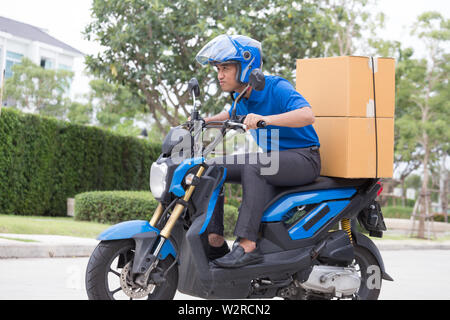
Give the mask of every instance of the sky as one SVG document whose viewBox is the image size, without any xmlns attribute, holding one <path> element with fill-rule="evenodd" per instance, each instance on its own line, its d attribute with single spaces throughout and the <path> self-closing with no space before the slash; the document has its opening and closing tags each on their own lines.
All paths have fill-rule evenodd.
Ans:
<svg viewBox="0 0 450 320">
<path fill-rule="evenodd" d="M 424 48 L 421 42 L 412 36 L 410 36 L 410 31 L 411 27 L 417 19 L 420 14 L 427 11 L 438 11 L 446 18 L 450 18 L 450 1 L 446 0 L 378 0 L 378 9 L 386 14 L 386 24 L 384 29 L 378 30 L 378 36 L 391 40 L 401 40 L 403 47 L 412 47 L 416 52 L 415 56 L 418 58 L 424 56 Z"/>
<path fill-rule="evenodd" d="M 91 19 L 90 9 L 92 0 L 0 0 L 0 15 L 9 18 L 36 26 L 47 30 L 49 34 L 86 54 L 95 54 L 101 49 L 99 44 L 85 40 L 82 32 Z M 384 30 L 378 30 L 379 35 L 390 40 L 402 40 L 403 45 L 415 48 L 419 55 L 423 48 L 418 41 L 409 36 L 409 29 L 420 13 L 430 10 L 440 11 L 446 17 L 450 17 L 450 1 L 446 0 L 378 0 L 378 9 L 386 14 L 386 26 Z M 73 83 L 73 91 L 83 93 L 88 89 L 86 78 L 78 76 Z M 76 64 L 75 71 L 80 73 L 83 68 L 83 62 L 81 58 Z"/>
</svg>

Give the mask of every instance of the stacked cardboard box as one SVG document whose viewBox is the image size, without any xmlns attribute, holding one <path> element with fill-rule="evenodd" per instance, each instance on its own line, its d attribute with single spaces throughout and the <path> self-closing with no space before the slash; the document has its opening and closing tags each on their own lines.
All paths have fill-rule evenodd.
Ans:
<svg viewBox="0 0 450 320">
<path fill-rule="evenodd" d="M 322 175 L 327 176 L 349 178 L 392 177 L 393 171 L 395 84 L 395 60 L 390 58 L 378 58 L 350 56 L 340 57 L 297 60 L 297 77 L 296 90 L 303 95 L 311 105 L 316 118 L 314 126 L 318 134 L 321 145 Z"/>
</svg>

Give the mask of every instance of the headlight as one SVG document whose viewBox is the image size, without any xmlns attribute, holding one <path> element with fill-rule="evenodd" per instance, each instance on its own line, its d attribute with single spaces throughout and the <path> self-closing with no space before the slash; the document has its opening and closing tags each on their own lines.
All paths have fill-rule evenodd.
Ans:
<svg viewBox="0 0 450 320">
<path fill-rule="evenodd" d="M 151 167 L 150 178 L 150 189 L 152 193 L 155 198 L 161 198 L 162 195 L 166 188 L 166 179 L 168 168 L 167 164 L 164 162 L 160 164 L 158 164 L 154 162 Z"/>
</svg>

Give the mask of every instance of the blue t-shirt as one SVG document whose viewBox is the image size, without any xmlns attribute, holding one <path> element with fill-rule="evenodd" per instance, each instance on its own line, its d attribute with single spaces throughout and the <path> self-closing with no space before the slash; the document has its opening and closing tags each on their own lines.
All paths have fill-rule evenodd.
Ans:
<svg viewBox="0 0 450 320">
<path fill-rule="evenodd" d="M 252 90 L 249 99 L 243 98 L 237 105 L 236 115 L 245 115 L 252 113 L 266 116 L 279 114 L 310 106 L 308 102 L 294 88 L 287 80 L 277 76 L 265 76 L 265 88 L 261 91 Z M 284 150 L 298 148 L 304 148 L 312 146 L 320 146 L 318 137 L 312 125 L 295 128 L 276 126 L 271 125 L 264 128 L 252 129 L 250 132 L 257 143 L 265 152 L 268 151 Z M 231 119 L 232 108 L 230 108 L 229 113 Z M 239 94 L 235 94 L 235 99 L 238 95 Z M 278 140 L 275 136 L 278 135 Z"/>
</svg>

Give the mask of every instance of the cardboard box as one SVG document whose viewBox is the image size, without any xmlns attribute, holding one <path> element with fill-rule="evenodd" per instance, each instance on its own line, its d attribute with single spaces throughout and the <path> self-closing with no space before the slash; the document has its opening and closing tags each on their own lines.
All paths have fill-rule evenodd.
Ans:
<svg viewBox="0 0 450 320">
<path fill-rule="evenodd" d="M 297 59 L 296 82 L 296 89 L 311 105 L 315 116 L 336 117 L 375 117 L 372 61 L 371 57 L 344 56 L 340 57 L 305 59 Z M 376 117 L 385 118 L 393 118 L 395 102 L 395 60 L 391 58 L 374 58 L 376 105 Z"/>
<path fill-rule="evenodd" d="M 315 117 L 314 127 L 319 137 L 322 169 L 321 170 L 321 175 L 335 177 L 351 178 L 392 177 L 393 173 L 394 141 L 394 118 L 377 118 L 377 142 L 375 138 L 375 118 L 328 117 Z"/>
</svg>

